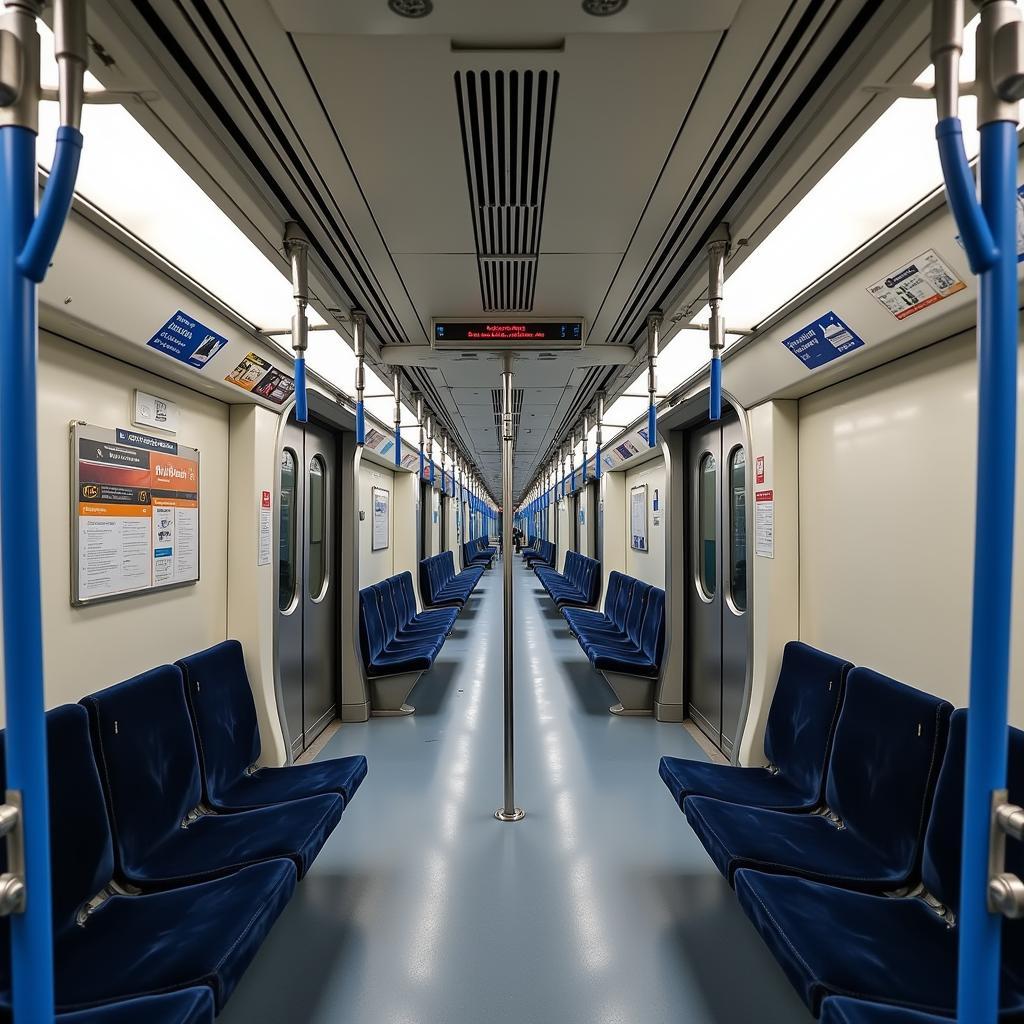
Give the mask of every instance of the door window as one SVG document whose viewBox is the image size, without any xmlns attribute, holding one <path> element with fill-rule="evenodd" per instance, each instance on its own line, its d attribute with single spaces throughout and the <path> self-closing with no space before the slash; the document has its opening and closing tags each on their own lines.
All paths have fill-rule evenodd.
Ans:
<svg viewBox="0 0 1024 1024">
<path fill-rule="evenodd" d="M 327 476 L 326 467 L 321 456 L 315 455 L 310 462 L 308 498 L 309 502 L 308 523 L 309 551 L 309 595 L 315 601 L 321 600 L 326 589 L 329 557 L 326 528 L 328 510 L 327 505 Z"/>
<path fill-rule="evenodd" d="M 296 470 L 297 462 L 295 453 L 286 447 L 282 452 L 280 471 L 280 490 L 279 609 L 286 612 L 293 603 L 295 596 L 297 574 L 296 563 Z"/>
<path fill-rule="evenodd" d="M 747 606 L 746 506 L 746 466 L 744 448 L 737 446 L 730 455 L 729 474 L 730 544 L 730 592 L 733 603 L 738 611 L 745 611 Z"/>
<path fill-rule="evenodd" d="M 716 521 L 717 467 L 715 457 L 709 452 L 705 452 L 700 461 L 698 472 L 698 575 L 702 589 L 706 597 L 711 598 L 716 594 L 717 536 Z"/>
</svg>

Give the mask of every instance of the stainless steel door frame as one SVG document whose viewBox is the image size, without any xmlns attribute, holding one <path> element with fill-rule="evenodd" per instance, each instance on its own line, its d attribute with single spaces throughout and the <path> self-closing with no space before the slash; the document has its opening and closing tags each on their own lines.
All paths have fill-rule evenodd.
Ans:
<svg viewBox="0 0 1024 1024">
<path fill-rule="evenodd" d="M 287 736 L 292 757 L 304 750 L 303 731 L 303 631 L 304 507 L 305 444 L 302 430 L 291 421 L 284 426 L 278 464 L 278 606 L 277 610 L 278 668 Z"/>
</svg>

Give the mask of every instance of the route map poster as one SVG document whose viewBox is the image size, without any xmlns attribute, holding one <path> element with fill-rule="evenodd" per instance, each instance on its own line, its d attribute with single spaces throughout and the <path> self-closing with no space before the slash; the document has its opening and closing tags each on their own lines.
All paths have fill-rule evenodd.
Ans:
<svg viewBox="0 0 1024 1024">
<path fill-rule="evenodd" d="M 78 606 L 101 600 L 198 582 L 199 576 L 199 451 L 174 441 L 120 428 L 114 429 L 74 423 L 71 432 L 72 490 L 72 544 L 71 603 Z"/>
</svg>

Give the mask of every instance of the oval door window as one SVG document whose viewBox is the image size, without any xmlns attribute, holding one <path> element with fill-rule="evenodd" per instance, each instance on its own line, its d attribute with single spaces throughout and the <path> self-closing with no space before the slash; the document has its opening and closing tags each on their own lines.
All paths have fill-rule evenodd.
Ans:
<svg viewBox="0 0 1024 1024">
<path fill-rule="evenodd" d="M 310 462 L 309 471 L 309 510 L 308 514 L 309 558 L 309 595 L 314 600 L 320 600 L 326 590 L 328 558 L 326 529 L 327 511 L 327 480 L 326 467 L 323 460 L 319 455 L 315 455 Z"/>
<path fill-rule="evenodd" d="M 716 594 L 717 540 L 716 518 L 717 476 L 716 459 L 708 452 L 701 457 L 698 474 L 698 573 L 702 589 L 706 597 L 711 598 Z"/>
<path fill-rule="evenodd" d="M 743 612 L 747 607 L 747 562 L 745 490 L 746 484 L 746 472 L 745 453 L 743 447 L 736 447 L 731 454 L 729 468 L 730 547 L 730 591 L 733 604 L 738 611 Z"/>
<path fill-rule="evenodd" d="M 282 451 L 280 471 L 279 604 L 280 611 L 287 611 L 294 601 L 296 586 L 296 536 L 297 524 L 295 520 L 296 506 L 296 470 L 297 462 L 295 454 L 291 449 L 286 448 Z"/>
</svg>

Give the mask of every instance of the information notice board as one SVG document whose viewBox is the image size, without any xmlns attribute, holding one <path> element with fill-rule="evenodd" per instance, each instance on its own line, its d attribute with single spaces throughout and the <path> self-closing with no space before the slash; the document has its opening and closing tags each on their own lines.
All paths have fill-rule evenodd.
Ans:
<svg viewBox="0 0 1024 1024">
<path fill-rule="evenodd" d="M 199 451 L 174 441 L 120 428 L 104 428 L 73 422 L 71 432 L 72 557 L 71 602 L 76 606 L 128 595 L 196 583 L 199 578 Z"/>
</svg>

